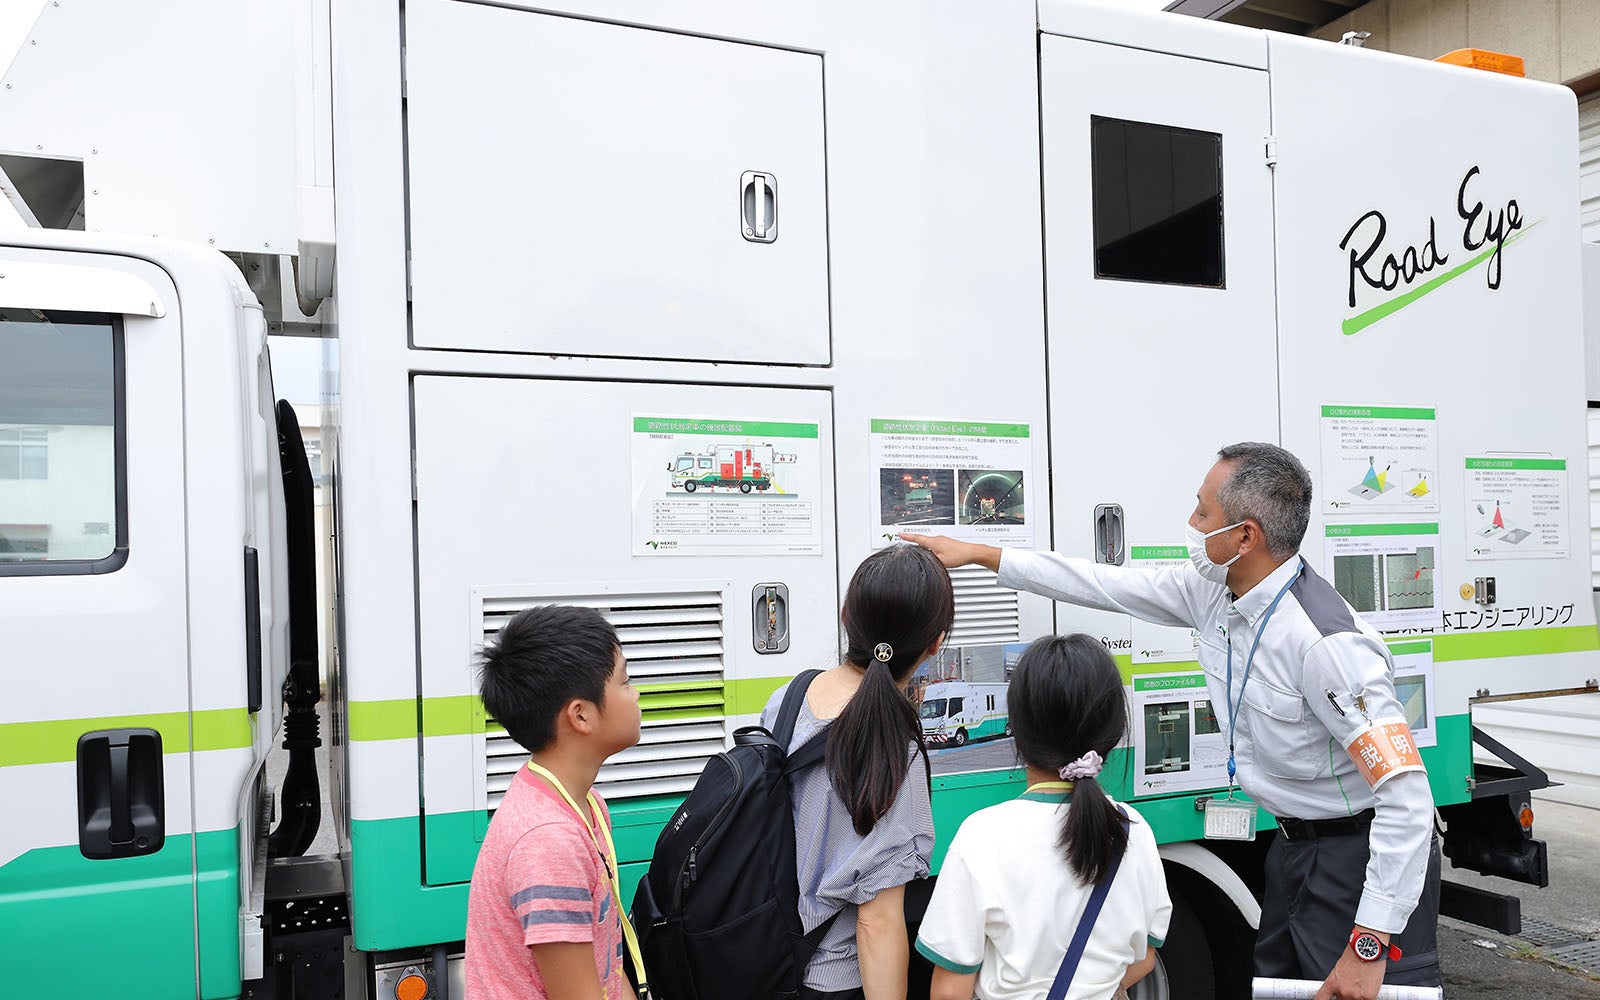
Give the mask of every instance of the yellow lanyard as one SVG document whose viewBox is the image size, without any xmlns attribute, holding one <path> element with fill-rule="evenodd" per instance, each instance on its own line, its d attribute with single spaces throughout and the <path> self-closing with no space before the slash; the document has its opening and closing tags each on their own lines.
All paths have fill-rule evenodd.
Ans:
<svg viewBox="0 0 1600 1000">
<path fill-rule="evenodd" d="M 587 802 L 594 818 L 604 836 L 605 845 L 603 849 L 594 827 L 558 778 L 547 769 L 531 760 L 526 764 L 531 771 L 545 779 L 561 796 L 585 825 L 605 867 L 612 892 L 612 897 L 638 981 L 638 992 L 641 997 L 648 996 L 647 980 L 641 952 L 636 936 L 622 904 L 619 879 L 616 868 L 616 852 L 609 824 L 601 819 L 601 811 L 591 789 L 587 796 Z M 602 1000 L 607 995 L 602 983 Z"/>
<path fill-rule="evenodd" d="M 1049 781 L 1034 784 L 1027 787 L 1024 794 L 1028 794 L 1036 792 L 1071 791 L 1074 786 L 1074 782 L 1068 781 Z"/>
</svg>

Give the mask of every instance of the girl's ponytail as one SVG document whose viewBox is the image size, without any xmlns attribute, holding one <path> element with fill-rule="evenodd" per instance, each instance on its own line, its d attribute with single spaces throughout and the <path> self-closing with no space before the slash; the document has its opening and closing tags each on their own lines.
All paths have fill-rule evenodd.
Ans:
<svg viewBox="0 0 1600 1000">
<path fill-rule="evenodd" d="M 921 659 L 950 629 L 954 615 L 954 600 L 948 573 L 931 553 L 917 546 L 901 545 L 879 551 L 860 565 L 847 588 L 842 617 L 846 635 L 845 661 L 865 670 L 861 685 L 830 726 L 825 758 L 834 790 L 847 807 L 855 830 L 864 837 L 891 808 L 909 770 L 911 747 L 921 743 L 921 719 L 902 688 Z"/>
<path fill-rule="evenodd" d="M 1076 778 L 1070 802 L 1064 816 L 1057 842 L 1071 867 L 1086 884 L 1095 885 L 1108 873 L 1112 860 L 1121 855 L 1126 848 L 1128 834 L 1114 805 L 1094 777 Z"/>
<path fill-rule="evenodd" d="M 1030 766 L 1074 781 L 1070 802 L 1064 814 L 1057 843 L 1071 868 L 1085 884 L 1096 884 L 1109 871 L 1113 859 L 1126 849 L 1127 831 L 1113 803 L 1098 783 L 1099 764 L 1123 738 L 1127 728 L 1127 712 L 1121 677 L 1111 656 L 1097 640 L 1082 634 L 1041 638 L 1032 643 L 1018 660 L 1008 694 L 1008 708 L 1018 755 Z"/>
</svg>

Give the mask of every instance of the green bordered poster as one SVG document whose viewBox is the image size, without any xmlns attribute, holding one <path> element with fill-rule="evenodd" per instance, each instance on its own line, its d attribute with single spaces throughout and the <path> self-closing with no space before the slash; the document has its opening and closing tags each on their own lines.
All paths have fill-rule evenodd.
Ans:
<svg viewBox="0 0 1600 1000">
<path fill-rule="evenodd" d="M 1351 404 L 1328 404 L 1321 406 L 1321 477 L 1316 490 L 1323 512 L 1340 515 L 1437 513 L 1440 509 L 1437 496 L 1438 442 L 1436 411 L 1433 407 Z"/>
<path fill-rule="evenodd" d="M 1428 637 L 1402 637 L 1386 640 L 1395 666 L 1395 688 L 1416 747 L 1434 746 L 1437 741 L 1434 720 L 1435 699 L 1434 684 L 1433 643 Z"/>
<path fill-rule="evenodd" d="M 1198 653 L 1198 634 L 1193 628 L 1168 626 L 1151 623 L 1133 616 L 1130 629 L 1132 663 L 1139 664 L 1197 661 Z M 1134 545 L 1130 547 L 1130 565 L 1135 568 L 1160 571 L 1164 569 L 1188 566 L 1190 561 L 1186 544 L 1169 544 L 1165 545 Z"/>
<path fill-rule="evenodd" d="M 1434 521 L 1393 523 L 1333 523 L 1325 526 L 1325 567 L 1337 591 L 1377 630 L 1436 627 L 1442 624 L 1436 582 L 1439 551 L 1439 523 Z"/>
<path fill-rule="evenodd" d="M 1569 553 L 1570 537 L 1567 497 L 1567 464 L 1564 459 L 1548 457 L 1470 456 L 1465 459 L 1465 525 L 1469 560 L 1501 559 L 1565 558 Z"/>
<path fill-rule="evenodd" d="M 922 419 L 871 419 L 868 462 L 878 488 L 869 491 L 875 548 L 890 544 L 897 533 L 939 534 L 996 545 L 1028 548 L 1034 545 L 1033 521 L 1026 510 L 1032 477 L 1033 444 L 1029 424 L 997 421 Z"/>
<path fill-rule="evenodd" d="M 822 553 L 822 472 L 818 424 L 761 419 L 657 416 L 634 416 L 631 443 L 633 506 L 633 553 L 637 556 L 816 554 Z"/>
<path fill-rule="evenodd" d="M 1227 748 L 1221 718 L 1211 700 L 1203 672 L 1196 670 L 1158 674 L 1136 674 L 1132 679 L 1130 697 L 1136 797 L 1222 787 L 1227 784 L 1226 766 Z"/>
</svg>

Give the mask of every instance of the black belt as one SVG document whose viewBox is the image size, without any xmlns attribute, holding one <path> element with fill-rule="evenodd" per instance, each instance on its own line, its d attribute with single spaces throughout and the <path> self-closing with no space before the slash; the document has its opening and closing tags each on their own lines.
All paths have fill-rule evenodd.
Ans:
<svg viewBox="0 0 1600 1000">
<path fill-rule="evenodd" d="M 1370 808 L 1354 815 L 1327 819 L 1309 820 L 1281 817 L 1276 820 L 1285 839 L 1292 842 L 1318 839 L 1361 832 L 1367 829 L 1375 816 L 1375 810 Z"/>
</svg>

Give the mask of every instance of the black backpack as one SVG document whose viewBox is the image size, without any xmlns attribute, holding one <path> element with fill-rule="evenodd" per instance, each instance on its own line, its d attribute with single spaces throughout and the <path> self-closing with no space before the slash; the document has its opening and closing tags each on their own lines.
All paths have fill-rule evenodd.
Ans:
<svg viewBox="0 0 1600 1000">
<path fill-rule="evenodd" d="M 652 994 L 659 1000 L 781 1000 L 798 996 L 806 965 L 835 917 L 805 935 L 800 920 L 791 775 L 824 759 L 827 731 L 820 732 L 792 755 L 786 754 L 806 691 L 819 669 L 797 675 L 782 701 L 774 733 L 758 726 L 737 729 L 734 747 L 709 761 L 689 795 L 660 832 L 647 872 L 638 885 L 631 915 L 637 931 Z"/>
</svg>

